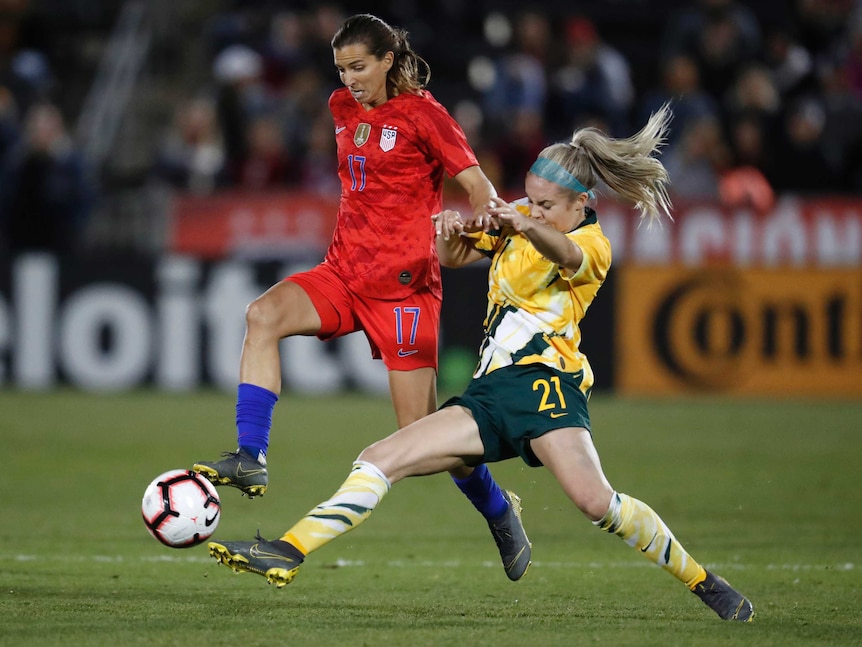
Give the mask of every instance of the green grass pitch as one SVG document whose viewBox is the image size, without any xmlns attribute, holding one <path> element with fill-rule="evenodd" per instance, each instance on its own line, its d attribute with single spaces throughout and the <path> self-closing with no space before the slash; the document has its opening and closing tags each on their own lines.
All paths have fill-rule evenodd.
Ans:
<svg viewBox="0 0 862 647">
<path fill-rule="evenodd" d="M 694 557 L 723 575 L 753 600 L 758 616 L 749 626 L 722 622 L 678 582 L 611 535 L 597 531 L 566 500 L 549 474 L 514 461 L 491 466 L 497 480 L 523 497 L 525 525 L 533 543 L 533 566 L 522 582 L 507 581 L 487 527 L 445 475 L 411 479 L 396 486 L 368 523 L 309 557 L 293 584 L 279 591 L 254 574 L 237 575 L 208 558 L 205 545 L 180 551 L 163 547 L 148 535 L 138 513 L 144 487 L 159 472 L 216 456 L 234 443 L 232 394 L 212 391 L 177 394 L 142 391 L 113 395 L 91 395 L 70 391 L 34 393 L 0 392 L 0 434 L 5 460 L 0 473 L 0 645 L 195 645 L 243 647 L 258 645 L 663 645 L 862 645 L 862 486 L 862 402 L 731 401 L 722 399 L 628 400 L 598 393 L 592 400 L 594 436 L 612 485 L 653 505 Z M 270 489 L 267 496 L 250 501 L 231 488 L 220 490 L 224 510 L 216 538 L 276 537 L 341 483 L 359 450 L 394 427 L 388 399 L 350 394 L 325 397 L 283 396 L 277 407 L 270 457 Z"/>
</svg>

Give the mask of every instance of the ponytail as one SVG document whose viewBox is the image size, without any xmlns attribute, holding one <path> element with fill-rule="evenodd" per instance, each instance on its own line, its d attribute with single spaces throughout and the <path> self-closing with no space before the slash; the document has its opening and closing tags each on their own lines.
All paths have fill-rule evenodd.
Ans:
<svg viewBox="0 0 862 647">
<path fill-rule="evenodd" d="M 596 128 L 589 127 L 575 131 L 570 142 L 554 144 L 545 148 L 539 155 L 539 160 L 546 159 L 558 166 L 576 181 L 561 185 L 574 193 L 587 192 L 591 194 L 599 179 L 621 197 L 634 204 L 642 219 L 646 218 L 649 224 L 659 221 L 663 215 L 672 220 L 672 205 L 666 189 L 670 179 L 666 169 L 656 157 L 666 140 L 668 125 L 672 117 L 669 105 L 665 104 L 651 116 L 646 125 L 637 133 L 629 138 L 619 139 L 612 138 Z"/>
</svg>

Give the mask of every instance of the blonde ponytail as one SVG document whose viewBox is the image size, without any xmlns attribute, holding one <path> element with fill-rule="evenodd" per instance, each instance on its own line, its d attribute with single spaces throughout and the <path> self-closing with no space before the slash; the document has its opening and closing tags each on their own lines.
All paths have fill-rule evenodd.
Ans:
<svg viewBox="0 0 862 647">
<path fill-rule="evenodd" d="M 656 156 L 665 142 L 668 126 L 672 116 L 669 105 L 665 104 L 651 116 L 646 125 L 637 133 L 629 138 L 619 139 L 612 138 L 596 128 L 589 127 L 575 131 L 569 143 L 558 143 L 547 147 L 539 154 L 539 159 L 547 159 L 561 167 L 577 180 L 573 192 L 582 187 L 585 191 L 593 190 L 599 179 L 622 198 L 632 203 L 640 212 L 640 217 L 647 219 L 648 223 L 658 222 L 663 215 L 672 220 L 672 205 L 666 189 L 670 179 L 666 169 Z"/>
</svg>

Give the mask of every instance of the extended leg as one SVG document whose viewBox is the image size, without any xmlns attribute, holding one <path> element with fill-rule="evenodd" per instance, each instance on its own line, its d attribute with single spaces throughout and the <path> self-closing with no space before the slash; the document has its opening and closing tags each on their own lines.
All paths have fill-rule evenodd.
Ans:
<svg viewBox="0 0 862 647">
<path fill-rule="evenodd" d="M 753 616 L 753 609 L 749 600 L 737 592 L 724 580 L 708 572 L 689 555 L 657 513 L 644 503 L 627 495 L 615 492 L 603 473 L 600 461 L 589 432 L 582 428 L 567 428 L 553 431 L 531 442 L 532 449 L 558 480 L 566 493 L 583 513 L 598 527 L 621 538 L 631 547 L 684 583 L 721 617 L 728 620 L 749 621 Z"/>
</svg>

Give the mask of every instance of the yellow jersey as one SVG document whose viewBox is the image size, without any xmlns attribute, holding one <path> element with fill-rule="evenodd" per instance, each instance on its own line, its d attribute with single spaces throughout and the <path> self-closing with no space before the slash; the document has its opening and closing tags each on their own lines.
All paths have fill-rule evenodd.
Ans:
<svg viewBox="0 0 862 647">
<path fill-rule="evenodd" d="M 484 328 L 485 336 L 480 349 L 480 360 L 473 377 L 477 378 L 503 367 L 513 365 L 542 364 L 567 373 L 583 372 L 580 388 L 586 393 L 594 381 L 592 370 L 586 357 L 579 349 L 580 335 L 579 324 L 605 278 L 611 263 L 611 247 L 598 222 L 595 211 L 587 208 L 585 221 L 565 235 L 583 251 L 583 261 L 577 272 L 572 272 L 544 258 L 524 235 L 508 230 L 473 234 L 475 248 L 490 257 L 488 307 Z M 530 214 L 525 202 L 519 201 L 514 204 L 525 216 Z"/>
</svg>

